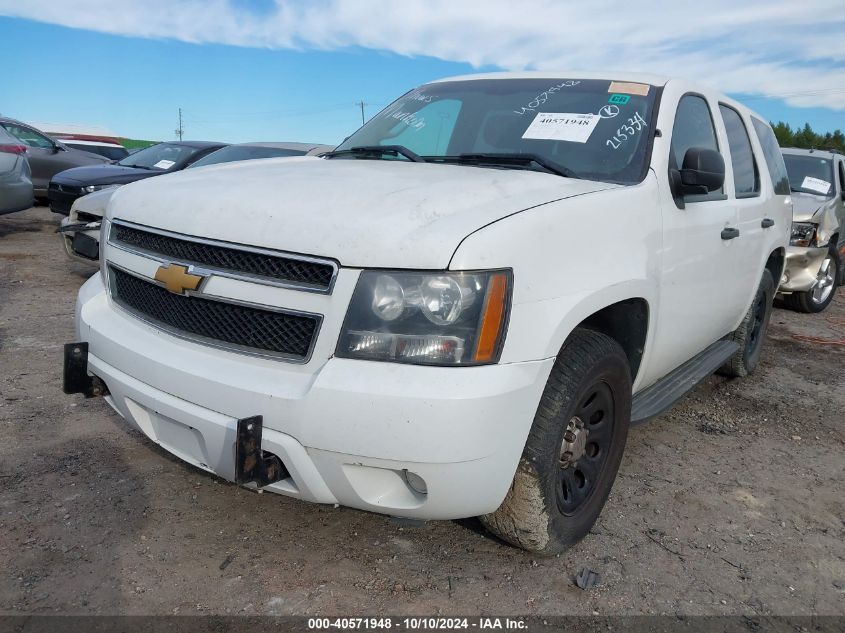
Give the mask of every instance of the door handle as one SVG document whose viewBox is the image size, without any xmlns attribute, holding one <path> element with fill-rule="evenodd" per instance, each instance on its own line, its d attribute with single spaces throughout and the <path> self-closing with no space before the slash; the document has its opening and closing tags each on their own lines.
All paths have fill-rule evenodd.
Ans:
<svg viewBox="0 0 845 633">
<path fill-rule="evenodd" d="M 740 235 L 740 231 L 736 228 L 726 227 L 721 232 L 721 240 L 730 240 L 735 238 Z"/>
<path fill-rule="evenodd" d="M 775 223 L 773 219 L 768 218 L 764 218 L 761 222 L 761 227 L 765 229 L 774 226 Z"/>
</svg>

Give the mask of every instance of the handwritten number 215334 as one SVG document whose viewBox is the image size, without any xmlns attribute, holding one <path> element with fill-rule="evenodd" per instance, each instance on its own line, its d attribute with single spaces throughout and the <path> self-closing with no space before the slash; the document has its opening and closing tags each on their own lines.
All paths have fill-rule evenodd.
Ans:
<svg viewBox="0 0 845 633">
<path fill-rule="evenodd" d="M 619 148 L 625 141 L 637 135 L 647 124 L 638 111 L 633 117 L 628 118 L 626 124 L 619 127 L 615 135 L 610 139 L 606 140 L 606 145 L 615 150 Z"/>
</svg>

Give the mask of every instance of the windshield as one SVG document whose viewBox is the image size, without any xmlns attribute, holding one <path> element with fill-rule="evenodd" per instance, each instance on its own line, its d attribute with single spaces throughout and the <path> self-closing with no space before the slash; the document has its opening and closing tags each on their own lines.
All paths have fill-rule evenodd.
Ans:
<svg viewBox="0 0 845 633">
<path fill-rule="evenodd" d="M 833 197 L 833 173 L 832 160 L 806 155 L 783 154 L 790 183 L 790 187 L 793 192 L 806 193 L 828 197 Z"/>
<path fill-rule="evenodd" d="M 556 171 L 580 178 L 630 184 L 642 181 L 648 164 L 648 141 L 657 88 L 647 85 L 606 80 L 538 79 L 531 78 L 454 81 L 425 85 L 406 94 L 382 111 L 337 148 L 337 153 L 357 147 L 400 146 L 428 161 L 470 154 L 531 154 Z M 498 167 L 526 167 L 527 163 L 483 164 Z M 344 156 L 354 158 L 373 158 L 373 153 L 359 153 Z M 404 160 L 401 154 L 380 156 L 389 160 Z M 534 161 L 529 168 L 543 170 L 543 166 Z M 483 163 L 476 155 L 473 164 Z"/>
<path fill-rule="evenodd" d="M 137 167 L 161 171 L 165 171 L 183 163 L 198 150 L 189 146 L 167 143 L 159 143 L 130 155 L 120 160 L 118 164 L 131 167 Z"/>
<path fill-rule="evenodd" d="M 204 166 L 221 163 L 265 158 L 299 156 L 305 155 L 305 151 L 300 150 L 261 146 L 228 146 L 214 152 L 204 157 L 191 165 L 190 168 L 194 168 Z"/>
</svg>

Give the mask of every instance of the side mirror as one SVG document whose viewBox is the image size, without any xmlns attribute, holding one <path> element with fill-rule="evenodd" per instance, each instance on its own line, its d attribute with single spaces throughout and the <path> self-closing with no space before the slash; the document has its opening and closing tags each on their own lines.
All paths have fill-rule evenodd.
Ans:
<svg viewBox="0 0 845 633">
<path fill-rule="evenodd" d="M 693 147 L 688 149 L 684 157 L 683 165 L 680 171 L 681 195 L 703 195 L 719 189 L 723 186 L 725 178 L 725 166 L 724 161 L 720 153 L 711 149 Z"/>
</svg>

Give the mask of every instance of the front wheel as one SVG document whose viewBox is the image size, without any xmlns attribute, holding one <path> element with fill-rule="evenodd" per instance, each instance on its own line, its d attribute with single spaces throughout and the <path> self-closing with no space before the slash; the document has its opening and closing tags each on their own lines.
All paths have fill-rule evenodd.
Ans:
<svg viewBox="0 0 845 633">
<path fill-rule="evenodd" d="M 618 343 L 604 334 L 579 328 L 570 336 L 555 362 L 542 397 L 511 487 L 500 507 L 492 513 L 479 518 L 490 531 L 511 544 L 542 555 L 553 555 L 573 545 L 587 534 L 597 519 L 608 497 L 619 467 L 627 437 L 631 406 L 631 380 L 627 357 Z"/>
<path fill-rule="evenodd" d="M 835 246 L 831 245 L 828 254 L 822 263 L 814 285 L 812 289 L 804 292 L 795 292 L 784 296 L 784 303 L 790 308 L 796 311 L 806 313 L 819 313 L 826 309 L 833 300 L 839 282 L 838 275 L 840 264 L 839 254 Z"/>
</svg>

